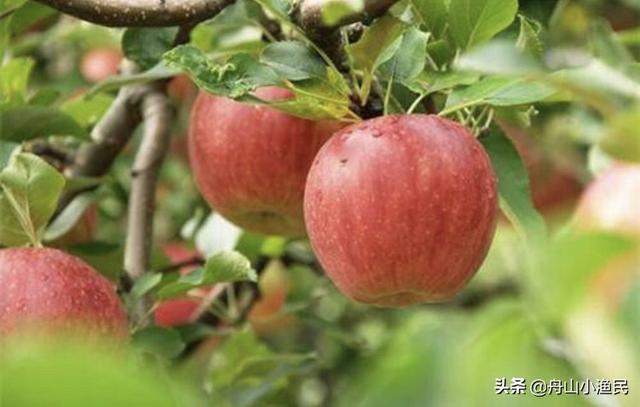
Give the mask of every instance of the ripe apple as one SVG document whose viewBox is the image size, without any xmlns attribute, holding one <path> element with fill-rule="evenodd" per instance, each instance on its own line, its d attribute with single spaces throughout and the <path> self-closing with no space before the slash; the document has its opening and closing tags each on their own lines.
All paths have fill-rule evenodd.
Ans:
<svg viewBox="0 0 640 407">
<path fill-rule="evenodd" d="M 80 65 L 80 71 L 85 80 L 91 83 L 99 82 L 109 77 L 118 73 L 120 63 L 123 59 L 123 55 L 119 50 L 111 48 L 99 48 L 90 51 L 83 55 Z"/>
<path fill-rule="evenodd" d="M 296 320 L 292 314 L 284 312 L 284 307 L 291 283 L 286 270 L 282 264 L 277 261 L 272 261 L 272 263 L 265 269 L 260 277 L 259 286 L 261 296 L 252 306 L 247 318 L 255 332 L 261 335 L 267 335 L 281 332 L 295 324 Z"/>
<path fill-rule="evenodd" d="M 342 125 L 329 121 L 314 121 L 298 118 L 267 107 L 244 104 L 228 99 L 201 93 L 196 100 L 190 121 L 189 142 L 190 161 L 198 187 L 209 204 L 228 220 L 249 231 L 265 234 L 277 234 L 293 236 L 303 235 L 305 231 L 303 217 L 302 205 L 306 175 L 315 155 L 322 145 Z M 291 97 L 289 90 L 273 87 L 257 89 L 256 96 L 266 100 L 278 100 Z"/>
<path fill-rule="evenodd" d="M 309 173 L 304 200 L 305 221 L 312 246 L 327 274 L 345 295 L 360 302 L 385 307 L 399 307 L 418 303 L 447 301 L 457 294 L 478 269 L 487 253 L 495 230 L 497 209 L 496 177 L 487 156 L 482 147 L 466 128 L 454 122 L 431 115 L 386 115 L 354 125 L 335 134 L 320 151 Z"/>
<path fill-rule="evenodd" d="M 179 103 L 191 103 L 198 93 L 198 89 L 189 78 L 188 76 L 183 74 L 184 75 L 179 75 L 170 80 L 167 86 L 167 91 L 170 97 Z"/>
<path fill-rule="evenodd" d="M 640 236 L 640 164 L 616 164 L 599 176 L 590 184 L 580 200 L 575 215 L 575 222 L 578 227 L 584 229 L 597 229 L 622 233 L 637 237 Z"/>
<path fill-rule="evenodd" d="M 57 335 L 77 330 L 92 336 L 107 335 L 124 337 L 128 331 L 126 315 L 112 284 L 80 259 L 56 249 L 46 248 L 9 248 L 0 250 L 0 332 L 4 335 L 11 333 L 29 331 L 45 332 Z"/>
</svg>

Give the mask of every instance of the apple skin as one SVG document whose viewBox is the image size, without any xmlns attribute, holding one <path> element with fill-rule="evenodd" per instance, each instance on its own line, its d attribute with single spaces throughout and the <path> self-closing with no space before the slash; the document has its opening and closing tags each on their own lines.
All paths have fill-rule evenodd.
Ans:
<svg viewBox="0 0 640 407">
<path fill-rule="evenodd" d="M 123 59 L 123 55 L 119 50 L 111 48 L 99 48 L 90 51 L 83 55 L 80 64 L 80 71 L 85 80 L 91 83 L 99 82 L 109 77 L 118 73 L 120 63 Z"/>
<path fill-rule="evenodd" d="M 581 229 L 595 229 L 625 234 L 636 237 L 640 237 L 640 164 L 623 164 L 619 163 L 613 166 L 597 177 L 589 186 L 581 198 L 576 211 L 574 221 L 577 227 Z"/>
<path fill-rule="evenodd" d="M 314 121 L 298 118 L 268 107 L 244 104 L 228 99 L 201 93 L 195 101 L 190 122 L 189 141 L 190 162 L 199 189 L 210 205 L 229 221 L 251 232 L 292 236 L 302 236 L 305 232 L 302 206 L 306 176 L 317 152 L 336 130 L 342 127 L 341 123 L 330 121 Z M 272 87 L 266 87 L 256 90 L 256 96 L 266 100 L 279 100 L 291 97 L 289 90 Z"/>
<path fill-rule="evenodd" d="M 114 288 L 113 284 L 80 259 L 56 249 L 46 248 L 10 248 L 0 250 L 0 334 L 5 335 L 20 332 L 43 332 L 54 335 L 66 335 L 77 330 L 92 337 L 104 336 L 125 337 L 128 333 L 127 317 Z"/>
<path fill-rule="evenodd" d="M 304 210 L 308 233 L 315 252 L 329 277 L 345 295 L 357 301 L 381 307 L 400 307 L 419 303 L 447 301 L 456 295 L 479 268 L 489 249 L 496 226 L 497 204 L 496 178 L 488 158 L 482 147 L 464 126 L 436 116 L 415 114 L 384 116 L 353 125 L 335 134 L 320 151 L 309 173 L 304 200 Z"/>
</svg>

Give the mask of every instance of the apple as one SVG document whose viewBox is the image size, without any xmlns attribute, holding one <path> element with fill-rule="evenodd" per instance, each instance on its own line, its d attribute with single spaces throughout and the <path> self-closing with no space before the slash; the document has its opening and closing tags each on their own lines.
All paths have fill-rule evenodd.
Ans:
<svg viewBox="0 0 640 407">
<path fill-rule="evenodd" d="M 391 115 L 372 119 L 350 126 L 335 134 L 319 152 L 308 176 L 304 201 L 304 213 L 311 244 L 328 276 L 345 295 L 357 301 L 381 307 L 398 307 L 427 302 L 440 302 L 449 300 L 461 290 L 483 262 L 495 231 L 497 212 L 496 177 L 485 151 L 467 129 L 457 123 L 432 115 L 413 114 L 409 115 Z"/>
<path fill-rule="evenodd" d="M 284 308 L 291 283 L 285 267 L 277 261 L 273 261 L 261 274 L 259 283 L 260 297 L 253 305 L 250 310 L 247 318 L 255 332 L 261 335 L 266 335 L 279 333 L 295 325 L 296 321 L 295 316 L 284 311 Z"/>
<path fill-rule="evenodd" d="M 596 229 L 627 234 L 636 237 L 640 236 L 640 164 L 627 164 L 617 163 L 600 175 L 590 184 L 580 200 L 575 215 L 575 225 L 582 229 Z"/>
<path fill-rule="evenodd" d="M 123 59 L 123 55 L 119 50 L 111 48 L 99 48 L 90 51 L 83 55 L 80 64 L 80 71 L 85 80 L 91 83 L 99 82 L 109 77 L 118 73 L 120 63 Z"/>
<path fill-rule="evenodd" d="M 172 99 L 179 103 L 188 103 L 192 102 L 197 95 L 197 88 L 190 79 L 187 75 L 182 74 L 177 76 L 170 80 L 167 86 L 167 92 Z"/>
<path fill-rule="evenodd" d="M 245 104 L 201 92 L 195 101 L 190 122 L 189 141 L 190 163 L 198 186 L 204 197 L 213 208 L 233 223 L 251 232 L 292 236 L 305 235 L 302 205 L 305 181 L 308 170 L 318 150 L 342 124 L 332 121 L 315 121 L 298 118 L 268 107 Z M 265 87 L 256 90 L 256 96 L 266 100 L 280 100 L 293 96 L 288 90 L 274 87 Z"/>
<path fill-rule="evenodd" d="M 113 284 L 80 259 L 56 249 L 48 248 L 8 248 L 0 250 L 0 333 L 4 335 L 20 332 L 44 332 L 56 335 L 67 334 L 78 330 L 91 336 L 115 336 L 124 337 L 128 332 L 128 325 L 125 312 L 115 291 Z"/>
</svg>

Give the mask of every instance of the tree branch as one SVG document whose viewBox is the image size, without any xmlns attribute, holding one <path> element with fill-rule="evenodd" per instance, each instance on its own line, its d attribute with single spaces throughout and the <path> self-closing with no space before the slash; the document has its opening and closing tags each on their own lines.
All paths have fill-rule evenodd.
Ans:
<svg viewBox="0 0 640 407">
<path fill-rule="evenodd" d="M 213 17 L 225 7 L 236 0 L 34 0 L 38 2 L 80 19 L 106 26 L 121 27 L 133 27 L 174 26 L 200 22 Z"/>
<path fill-rule="evenodd" d="M 322 16 L 322 8 L 327 5 L 327 0 L 301 0 L 294 13 L 294 18 L 297 23 L 314 43 L 325 51 L 336 63 L 340 64 L 342 57 L 342 49 L 344 45 L 341 37 L 339 28 L 343 26 L 378 17 L 382 15 L 399 0 L 365 0 L 364 9 L 360 12 L 348 15 L 344 17 L 334 25 L 329 26 L 324 23 Z"/>
<path fill-rule="evenodd" d="M 144 122 L 142 141 L 135 158 L 131 173 L 132 181 L 130 194 L 124 266 L 127 273 L 134 282 L 149 270 L 149 261 L 153 238 L 153 223 L 156 189 L 160 169 L 168 149 L 171 133 L 171 126 L 174 114 L 174 110 L 168 97 L 165 92 L 165 85 L 161 83 L 155 83 L 155 89 L 145 96 L 141 104 L 141 115 Z M 136 307 L 134 318 L 140 323 L 144 323 L 150 304 L 143 299 Z"/>
</svg>

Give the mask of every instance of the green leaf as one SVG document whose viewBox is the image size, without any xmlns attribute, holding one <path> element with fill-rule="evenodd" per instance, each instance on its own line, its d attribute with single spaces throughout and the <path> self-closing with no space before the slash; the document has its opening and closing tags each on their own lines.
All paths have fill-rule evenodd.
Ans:
<svg viewBox="0 0 640 407">
<path fill-rule="evenodd" d="M 621 160 L 627 161 L 640 162 L 640 104 L 635 107 L 621 112 L 610 118 L 608 127 L 599 143 L 600 148 L 612 157 Z"/>
<path fill-rule="evenodd" d="M 543 52 L 543 46 L 539 36 L 540 32 L 542 29 L 539 23 L 530 19 L 523 15 L 519 15 L 520 25 L 520 29 L 516 44 L 517 48 L 526 51 L 538 60 L 542 58 Z"/>
<path fill-rule="evenodd" d="M 410 3 L 413 7 L 418 17 L 417 21 L 422 24 L 437 38 L 441 37 L 447 24 L 448 18 L 449 0 L 410 0 Z"/>
<path fill-rule="evenodd" d="M 282 77 L 294 81 L 296 81 L 313 78 L 322 78 L 326 76 L 326 66 L 318 54 L 299 41 L 280 41 L 268 45 L 263 51 L 261 57 L 261 62 L 270 67 Z"/>
<path fill-rule="evenodd" d="M 332 26 L 337 24 L 344 18 L 363 11 L 365 0 L 328 0 L 322 7 L 321 12 L 322 16 L 322 20 L 326 26 Z"/>
<path fill-rule="evenodd" d="M 107 92 L 118 89 L 126 85 L 143 84 L 162 79 L 167 79 L 177 75 L 179 71 L 175 69 L 171 69 L 161 63 L 148 70 L 137 74 L 118 75 L 112 76 L 92 87 L 87 93 L 85 97 L 90 98 L 102 92 Z"/>
<path fill-rule="evenodd" d="M 26 99 L 28 81 L 35 63 L 32 58 L 17 58 L 10 60 L 0 67 L 0 104 L 7 106 L 22 105 Z"/>
<path fill-rule="evenodd" d="M 94 203 L 95 197 L 90 193 L 86 193 L 80 195 L 68 204 L 60 214 L 56 216 L 56 217 L 46 229 L 43 238 L 46 241 L 52 241 L 63 236 L 73 228 L 81 219 L 90 205 Z"/>
<path fill-rule="evenodd" d="M 143 275 L 135 282 L 131 291 L 132 298 L 136 301 L 140 300 L 144 295 L 148 293 L 162 281 L 163 277 L 161 273 L 154 273 L 148 272 Z"/>
<path fill-rule="evenodd" d="M 631 54 L 620 41 L 608 23 L 604 21 L 599 21 L 592 24 L 590 28 L 589 35 L 590 44 L 593 50 L 594 55 L 608 64 L 614 67 L 628 65 L 634 61 L 633 57 Z"/>
<path fill-rule="evenodd" d="M 393 78 L 393 82 L 399 82 L 404 83 L 417 77 L 424 69 L 426 62 L 426 49 L 429 35 L 421 31 L 414 27 L 410 27 L 403 35 L 400 46 L 391 59 L 380 66 L 380 73 L 389 80 Z"/>
<path fill-rule="evenodd" d="M 114 97 L 106 94 L 100 93 L 88 98 L 85 96 L 81 96 L 69 100 L 65 102 L 60 106 L 60 110 L 68 115 L 84 128 L 87 129 L 96 124 L 109 108 L 113 102 Z"/>
<path fill-rule="evenodd" d="M 557 321 L 561 318 L 588 293 L 588 283 L 593 281 L 593 276 L 602 271 L 615 259 L 619 259 L 626 253 L 632 254 L 632 250 L 638 246 L 632 241 L 618 236 L 602 234 L 594 234 L 578 235 L 570 233 L 560 236 L 548 246 L 536 270 L 540 274 L 530 280 L 533 298 L 537 303 L 531 308 L 553 321 Z M 547 284 L 552 280 L 554 284 Z"/>
<path fill-rule="evenodd" d="M 7 142 L 0 140 L 0 171 L 6 167 L 9 164 L 11 156 L 18 150 L 20 149 L 20 143 Z"/>
<path fill-rule="evenodd" d="M 480 76 L 472 73 L 451 71 L 447 72 L 438 72 L 427 70 L 422 72 L 408 84 L 409 88 L 417 93 L 424 94 L 428 94 L 445 90 L 449 90 L 461 85 L 470 85 L 477 82 Z"/>
<path fill-rule="evenodd" d="M 394 54 L 400 45 L 402 32 L 403 33 L 407 26 L 400 20 L 389 15 L 377 19 L 369 28 L 367 28 L 362 36 L 356 43 L 347 45 L 346 49 L 352 61 L 354 69 L 361 72 L 363 77 L 360 94 L 363 103 L 365 103 L 369 95 L 374 73 L 380 65 L 392 58 Z"/>
<path fill-rule="evenodd" d="M 522 160 L 512 142 L 498 128 L 493 127 L 491 133 L 481 141 L 491 160 L 498 179 L 498 189 L 500 197 L 500 208 L 514 226 L 531 243 L 538 244 L 546 240 L 546 226 L 544 220 L 534 207 L 532 201 L 528 175 Z"/>
<path fill-rule="evenodd" d="M 332 76 L 334 72 L 330 67 L 327 71 L 329 76 L 327 80 L 309 80 L 288 85 L 288 88 L 294 92 L 296 98 L 270 102 L 271 106 L 297 116 L 310 119 L 341 119 L 349 114 L 350 101 L 348 95 L 338 90 L 343 82 L 343 78 L 336 73 L 337 76 Z M 334 84 L 334 86 L 328 86 L 328 84 Z"/>
<path fill-rule="evenodd" d="M 518 75 L 539 74 L 544 72 L 543 66 L 530 54 L 524 52 L 516 46 L 513 42 L 504 40 L 495 40 L 476 48 L 462 55 L 456 63 L 455 68 L 459 70 L 465 70 L 488 74 Z"/>
<path fill-rule="evenodd" d="M 73 136 L 82 139 L 87 139 L 89 134 L 71 117 L 54 108 L 39 106 L 24 106 L 22 107 L 12 108 L 4 111 L 0 111 L 0 140 L 19 142 L 30 140 L 36 138 L 57 135 Z"/>
<path fill-rule="evenodd" d="M 535 82 L 518 79 L 499 77 L 486 77 L 480 81 L 464 89 L 456 90 L 450 94 L 442 114 L 446 114 L 460 109 L 466 107 L 482 104 L 486 104 L 494 106 L 513 106 L 533 103 L 541 101 L 553 95 L 556 91 L 548 86 Z"/>
<path fill-rule="evenodd" d="M 211 286 L 220 283 L 229 283 L 241 281 L 257 281 L 257 276 L 248 259 L 239 253 L 234 251 L 216 253 L 208 258 L 204 267 L 189 274 L 182 276 L 176 280 L 160 286 L 156 294 L 157 299 L 162 299 L 171 298 L 183 295 L 192 289 L 207 286 Z"/>
<path fill-rule="evenodd" d="M 260 86 L 280 84 L 279 76 L 269 67 L 259 62 L 249 54 L 236 54 L 225 64 L 218 64 L 209 59 L 202 51 L 190 45 L 185 45 L 176 48 L 165 54 L 164 58 L 169 65 L 180 69 L 187 73 L 200 88 L 214 94 L 235 98 L 247 97 L 251 99 L 250 93 Z"/>
<path fill-rule="evenodd" d="M 0 214 L 2 222 L 0 222 L 0 244 L 10 246 L 19 246 L 27 244 L 38 244 L 41 240 L 44 229 L 56 209 L 59 197 L 64 188 L 65 180 L 61 174 L 43 160 L 33 154 L 21 153 L 12 156 L 8 166 L 0 172 Z"/>
<path fill-rule="evenodd" d="M 186 346 L 178 332 L 174 330 L 162 328 L 155 326 L 151 326 L 135 333 L 132 339 L 132 345 L 138 350 L 142 352 L 158 356 L 165 359 L 172 359 L 180 355 Z"/>
<path fill-rule="evenodd" d="M 122 38 L 122 48 L 127 58 L 139 65 L 143 70 L 147 70 L 158 64 L 161 60 L 164 53 L 170 50 L 173 46 L 176 35 L 178 31 L 178 27 L 156 28 L 139 28 L 127 28 Z"/>
<path fill-rule="evenodd" d="M 514 21 L 518 8 L 518 4 L 517 0 L 451 0 L 449 12 L 449 25 L 451 33 L 458 47 L 466 49 L 482 43 L 488 41 L 498 33 L 509 26 Z"/>
</svg>

